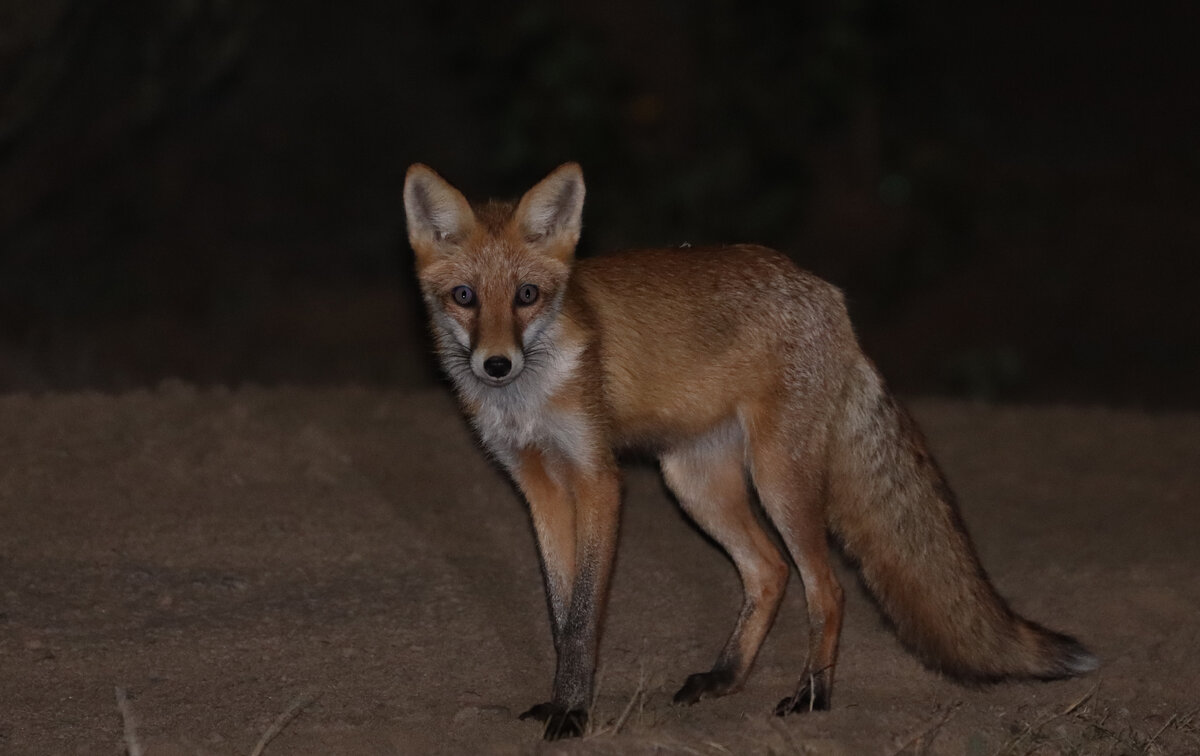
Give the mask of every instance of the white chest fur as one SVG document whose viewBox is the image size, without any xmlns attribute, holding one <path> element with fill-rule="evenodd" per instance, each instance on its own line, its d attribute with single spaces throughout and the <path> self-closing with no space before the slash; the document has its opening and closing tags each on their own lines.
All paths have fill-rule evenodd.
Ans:
<svg viewBox="0 0 1200 756">
<path fill-rule="evenodd" d="M 526 369 L 513 383 L 502 387 L 474 386 L 468 393 L 478 407 L 471 420 L 483 443 L 501 463 L 510 468 L 516 462 L 516 455 L 522 448 L 535 447 L 550 453 L 563 456 L 580 466 L 589 466 L 595 457 L 596 440 L 589 419 L 574 402 L 552 402 L 580 367 L 581 347 L 548 348 L 527 361 Z"/>
</svg>

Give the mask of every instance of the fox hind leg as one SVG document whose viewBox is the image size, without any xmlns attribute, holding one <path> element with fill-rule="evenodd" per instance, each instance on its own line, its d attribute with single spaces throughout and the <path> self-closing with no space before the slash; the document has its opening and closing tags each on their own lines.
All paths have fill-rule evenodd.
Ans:
<svg viewBox="0 0 1200 756">
<path fill-rule="evenodd" d="M 824 449 L 821 443 L 810 443 L 804 448 L 796 448 L 796 442 L 780 428 L 795 421 L 782 424 L 760 423 L 753 426 L 756 434 L 750 440 L 753 479 L 764 509 L 776 526 L 800 572 L 805 592 L 810 631 L 806 668 L 794 694 L 780 701 L 776 709 L 778 715 L 829 708 L 843 612 L 843 591 L 832 569 L 825 519 Z"/>
<path fill-rule="evenodd" d="M 741 687 L 752 665 L 780 604 L 789 574 L 788 564 L 760 526 L 750 506 L 745 466 L 745 440 L 739 426 L 732 425 L 720 429 L 685 447 L 673 449 L 660 458 L 665 481 L 689 516 L 729 554 L 740 575 L 744 592 L 743 604 L 732 632 L 710 671 L 690 675 L 673 699 L 676 704 L 692 704 L 703 698 L 724 695 Z"/>
</svg>

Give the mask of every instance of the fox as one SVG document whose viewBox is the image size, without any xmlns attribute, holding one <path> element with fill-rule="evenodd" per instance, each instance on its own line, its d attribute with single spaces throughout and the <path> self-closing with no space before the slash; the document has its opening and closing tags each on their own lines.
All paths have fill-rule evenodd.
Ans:
<svg viewBox="0 0 1200 756">
<path fill-rule="evenodd" d="M 795 688 L 774 707 L 777 715 L 830 709 L 843 614 L 844 594 L 832 567 L 831 536 L 859 569 L 861 578 L 904 645 L 930 668 L 965 683 L 1073 677 L 1097 670 L 1100 661 L 1079 641 L 1022 617 L 1001 597 L 982 567 L 953 495 L 921 432 L 858 344 L 841 291 L 773 249 L 752 245 L 639 249 L 576 259 L 586 188 L 578 163 L 560 165 L 515 202 L 472 203 L 430 167 L 417 163 L 407 169 L 403 193 L 408 237 L 438 359 L 482 445 L 510 475 L 528 505 L 542 564 L 556 658 L 551 697 L 519 715 L 542 723 L 545 739 L 580 736 L 588 725 L 605 603 L 617 549 L 621 490 L 617 455 L 631 449 L 657 457 L 665 483 L 687 515 L 727 553 L 741 578 L 743 597 L 733 628 L 711 669 L 689 675 L 672 700 L 681 706 L 736 692 L 744 685 L 781 603 L 792 567 L 757 517 L 753 496 L 777 533 L 802 582 L 809 627 L 807 661 Z"/>
</svg>

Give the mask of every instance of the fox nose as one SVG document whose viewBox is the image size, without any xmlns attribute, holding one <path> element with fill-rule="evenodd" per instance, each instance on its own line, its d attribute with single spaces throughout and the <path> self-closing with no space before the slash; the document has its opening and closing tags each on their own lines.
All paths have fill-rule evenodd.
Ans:
<svg viewBox="0 0 1200 756">
<path fill-rule="evenodd" d="M 507 375 L 510 371 L 512 367 L 512 363 L 509 358 L 502 356 L 491 356 L 485 360 L 483 364 L 484 370 L 488 375 L 494 378 L 501 378 Z"/>
</svg>

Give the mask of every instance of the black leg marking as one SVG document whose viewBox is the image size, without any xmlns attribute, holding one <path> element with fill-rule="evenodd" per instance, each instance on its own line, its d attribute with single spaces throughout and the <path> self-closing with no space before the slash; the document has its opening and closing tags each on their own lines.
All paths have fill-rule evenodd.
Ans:
<svg viewBox="0 0 1200 756">
<path fill-rule="evenodd" d="M 532 719 L 539 722 L 545 722 L 556 709 L 552 704 L 548 703 L 538 703 L 519 715 L 520 720 Z"/>
<path fill-rule="evenodd" d="M 806 674 L 794 694 L 781 700 L 775 708 L 775 715 L 781 716 L 812 711 L 827 711 L 830 707 L 830 686 L 827 675 L 823 672 Z"/>
<path fill-rule="evenodd" d="M 587 711 L 580 709 L 567 709 L 562 706 L 552 703 L 542 703 L 533 706 L 518 717 L 522 720 L 530 719 L 544 723 L 544 740 L 555 740 L 581 736 L 585 733 L 588 717 Z"/>
<path fill-rule="evenodd" d="M 713 671 L 693 674 L 688 677 L 685 683 L 675 695 L 672 702 L 677 705 L 692 705 L 704 698 L 718 697 L 733 691 L 734 681 L 732 672 L 728 670 L 713 670 Z"/>
</svg>

